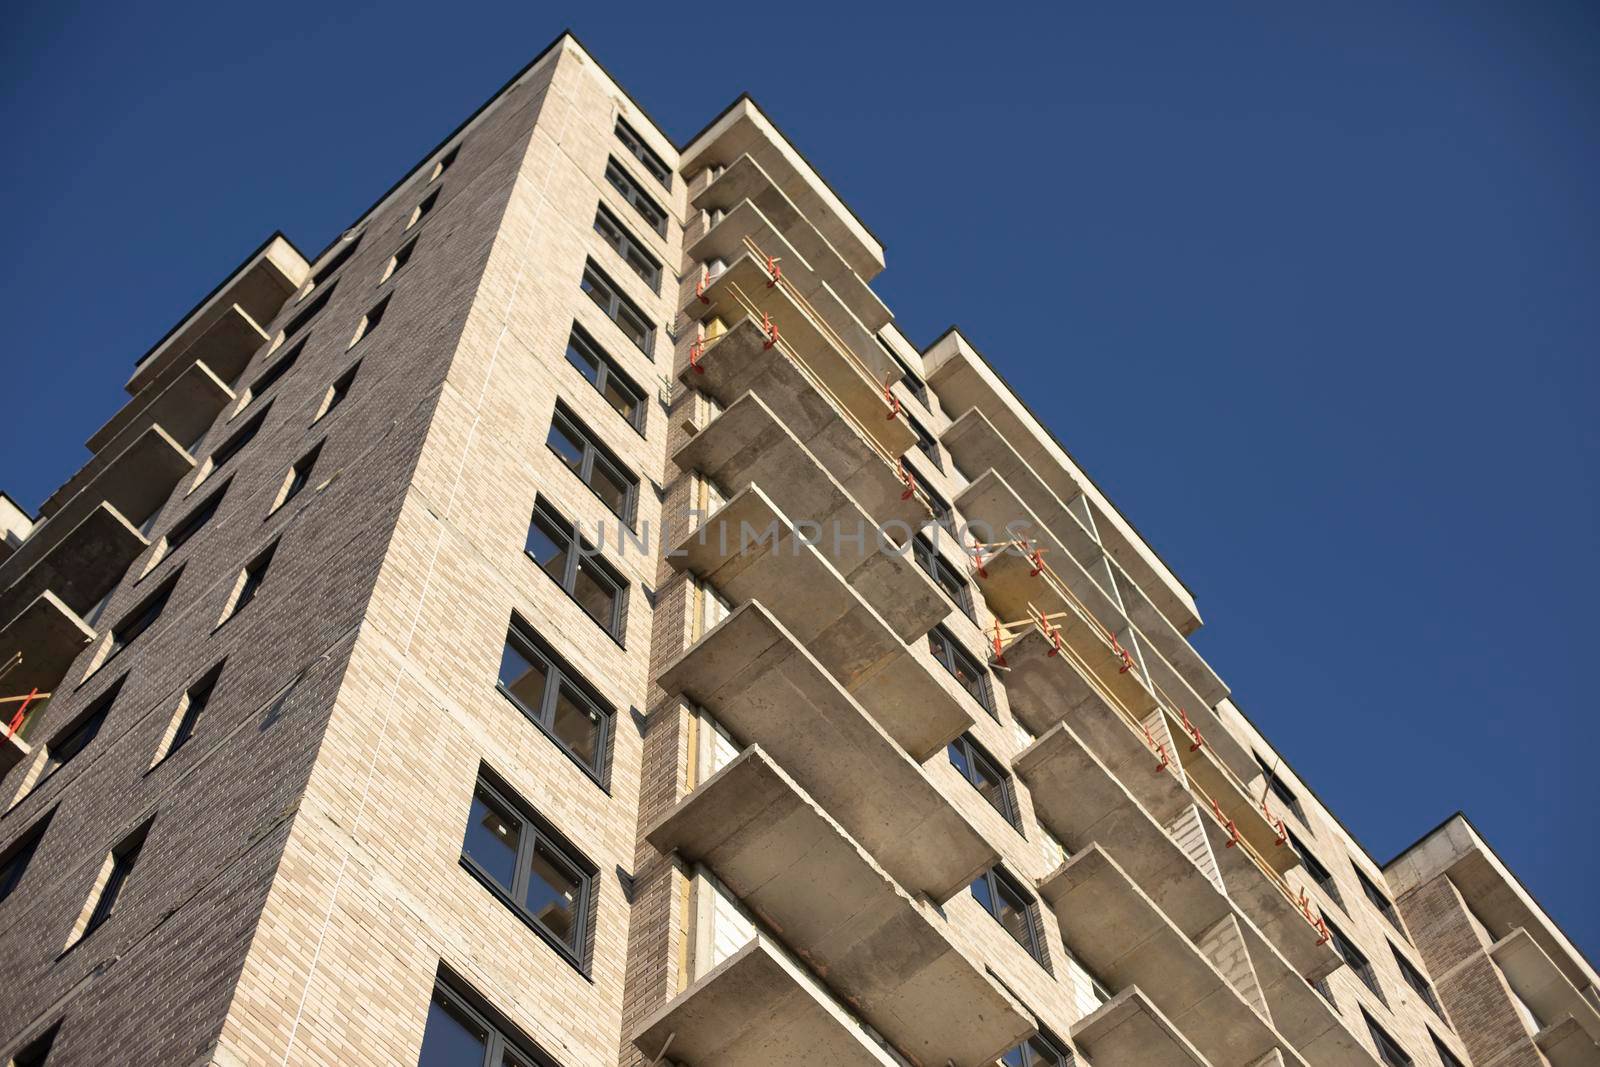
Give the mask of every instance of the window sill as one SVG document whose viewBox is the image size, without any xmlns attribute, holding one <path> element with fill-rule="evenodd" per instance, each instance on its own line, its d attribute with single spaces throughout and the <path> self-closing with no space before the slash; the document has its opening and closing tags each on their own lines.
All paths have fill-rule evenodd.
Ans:
<svg viewBox="0 0 1600 1067">
<path fill-rule="evenodd" d="M 580 957 L 566 944 L 552 934 L 532 915 L 515 901 L 494 878 L 486 873 L 463 853 L 459 858 L 459 866 L 508 909 L 587 982 L 594 985 L 594 979 Z"/>
</svg>

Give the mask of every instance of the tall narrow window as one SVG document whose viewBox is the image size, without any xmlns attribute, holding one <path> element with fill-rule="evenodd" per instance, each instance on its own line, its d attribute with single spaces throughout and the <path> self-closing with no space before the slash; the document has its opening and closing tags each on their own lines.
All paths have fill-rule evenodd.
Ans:
<svg viewBox="0 0 1600 1067">
<path fill-rule="evenodd" d="M 442 974 L 436 983 L 429 1007 L 418 1067 L 558 1067 L 547 1057 L 476 997 L 464 995 L 453 981 L 447 981 Z"/>
<path fill-rule="evenodd" d="M 398 249 L 388 262 L 382 275 L 379 280 L 379 285 L 387 281 L 407 265 L 413 254 L 420 238 L 413 238 Z"/>
<path fill-rule="evenodd" d="M 931 408 L 926 383 L 894 349 L 880 335 L 877 340 L 887 355 L 899 366 L 903 373 L 901 381 L 912 395 L 926 408 Z"/>
<path fill-rule="evenodd" d="M 317 269 L 312 279 L 313 288 L 321 286 L 351 258 L 360 245 L 364 233 L 357 233 L 354 237 L 341 241 L 339 248 Z"/>
<path fill-rule="evenodd" d="M 1388 897 L 1360 868 L 1352 862 L 1352 868 L 1369 902 L 1382 913 L 1391 926 L 1404 938 L 1408 940 L 1395 907 Z"/>
<path fill-rule="evenodd" d="M 1391 944 L 1390 947 L 1398 968 L 1407 984 L 1417 993 L 1435 1015 L 1443 1019 L 1443 1013 L 1430 982 L 1413 963 L 1402 954 L 1398 948 Z"/>
<path fill-rule="evenodd" d="M 943 472 L 944 468 L 938 445 L 928 430 L 917 420 L 907 412 L 901 411 L 916 435 L 916 445 L 918 449 L 932 464 L 938 470 Z"/>
<path fill-rule="evenodd" d="M 107 648 L 96 669 L 133 642 L 150 628 L 160 617 L 171 597 L 181 576 L 181 571 L 172 575 L 117 623 L 112 629 Z"/>
<path fill-rule="evenodd" d="M 631 525 L 634 520 L 637 500 L 638 480 L 630 474 L 606 451 L 599 446 L 591 433 L 558 402 L 547 439 L 547 445 L 620 519 Z"/>
<path fill-rule="evenodd" d="M 1396 1040 L 1385 1031 L 1363 1007 L 1361 1011 L 1378 1055 L 1382 1062 L 1390 1067 L 1411 1067 L 1413 1060 L 1401 1047 Z"/>
<path fill-rule="evenodd" d="M 343 401 L 353 386 L 362 361 L 358 360 L 336 378 L 327 391 L 315 417 L 313 423 L 321 420 Z"/>
<path fill-rule="evenodd" d="M 921 533 L 913 537 L 912 550 L 913 558 L 922 570 L 929 575 L 951 601 L 969 618 L 974 618 L 974 606 L 967 580 L 937 552 L 930 540 Z"/>
<path fill-rule="evenodd" d="M 255 599 L 264 583 L 278 543 L 273 542 L 244 567 L 237 579 L 234 593 L 219 620 L 219 625 L 238 615 Z"/>
<path fill-rule="evenodd" d="M 331 282 L 308 304 L 293 317 L 285 326 L 282 335 L 285 340 L 293 339 L 326 307 L 338 284 L 336 280 Z"/>
<path fill-rule="evenodd" d="M 156 765 L 182 747 L 193 735 L 200 718 L 210 701 L 221 673 L 222 664 L 218 664 L 187 688 L 178 703 L 167 733 L 159 747 L 152 766 Z"/>
<path fill-rule="evenodd" d="M 435 165 L 430 173 L 429 182 L 436 180 L 453 165 L 459 155 L 460 147 L 459 142 L 436 161 Z"/>
<path fill-rule="evenodd" d="M 514 620 L 508 632 L 499 669 L 497 687 L 520 711 L 602 785 L 614 714 L 572 670 L 563 663 L 518 620 Z"/>
<path fill-rule="evenodd" d="M 652 355 L 651 348 L 655 331 L 644 313 L 625 297 L 607 275 L 592 263 L 587 264 L 581 279 L 581 288 L 590 298 L 619 328 L 627 338 L 648 356 Z"/>
<path fill-rule="evenodd" d="M 1331 942 L 1338 954 L 1369 990 L 1377 996 L 1382 1003 L 1387 1003 L 1372 965 L 1362 952 L 1347 938 L 1343 932 L 1324 916 L 1324 921 L 1329 933 Z"/>
<path fill-rule="evenodd" d="M 264 394 L 284 376 L 296 363 L 302 354 L 308 341 L 302 340 L 294 345 L 283 355 L 261 372 L 248 388 L 242 398 L 241 408 L 248 405 Z"/>
<path fill-rule="evenodd" d="M 666 188 L 671 189 L 671 170 L 665 162 L 646 145 L 642 137 L 627 123 L 619 117 L 615 129 L 616 137 L 653 177 Z"/>
<path fill-rule="evenodd" d="M 626 616 L 626 583 L 592 546 L 578 535 L 575 526 L 540 498 L 536 503 L 525 544 L 525 552 L 608 633 L 620 642 L 624 636 Z"/>
<path fill-rule="evenodd" d="M 408 218 L 404 229 L 408 230 L 416 225 L 434 209 L 441 190 L 435 189 L 420 201 Z"/>
<path fill-rule="evenodd" d="M 1298 797 L 1278 774 L 1274 766 L 1258 753 L 1252 752 L 1255 760 L 1262 771 L 1274 796 L 1290 809 L 1303 824 L 1307 821 Z"/>
<path fill-rule="evenodd" d="M 959 537 L 955 517 L 952 506 L 920 479 L 918 486 L 929 503 L 933 519 L 951 535 Z"/>
<path fill-rule="evenodd" d="M 597 868 L 555 831 L 551 825 L 500 783 L 481 775 L 475 791 L 462 850 L 462 861 L 466 868 L 506 901 L 515 911 L 575 966 L 585 968 L 587 934 Z"/>
<path fill-rule="evenodd" d="M 1021 824 L 1012 782 L 993 757 L 967 734 L 948 744 L 947 754 L 951 763 L 978 791 L 1003 818 L 1020 830 Z"/>
<path fill-rule="evenodd" d="M 347 347 L 353 347 L 377 329 L 393 296 L 392 292 L 385 295 L 373 305 L 360 321 Z"/>
<path fill-rule="evenodd" d="M 667 214 L 644 190 L 634 178 L 614 159 L 609 159 L 605 171 L 605 178 L 657 234 L 665 236 L 667 227 Z"/>
<path fill-rule="evenodd" d="M 606 400 L 636 431 L 643 433 L 645 428 L 646 408 L 643 392 L 583 330 L 574 326 L 566 351 L 568 362 L 580 372 Z"/>
<path fill-rule="evenodd" d="M 165 537 L 163 546 L 153 557 L 151 565 L 177 551 L 214 517 L 232 480 L 218 488 L 192 509 L 169 530 Z"/>
<path fill-rule="evenodd" d="M 89 937 L 112 916 L 125 891 L 146 839 L 150 824 L 146 823 L 116 845 L 106 858 L 101 873 L 85 907 L 85 915 L 81 916 L 73 937 L 69 939 L 69 946 Z"/>
<path fill-rule="evenodd" d="M 324 442 L 320 441 L 292 465 L 285 474 L 283 482 L 269 514 L 277 511 L 297 496 L 309 481 Z"/>
<path fill-rule="evenodd" d="M 41 781 L 69 762 L 89 746 L 101 730 L 126 678 L 125 674 L 113 683 L 93 701 L 85 711 L 46 743 L 46 756 L 41 776 Z"/>
<path fill-rule="evenodd" d="M 598 206 L 593 228 L 606 242 L 652 290 L 658 291 L 662 275 L 662 265 L 629 235 L 624 227 L 602 203 Z"/>
<path fill-rule="evenodd" d="M 229 463 L 235 457 L 252 441 L 262 428 L 271 406 L 270 401 L 210 454 L 204 471 L 207 476 Z"/>
<path fill-rule="evenodd" d="M 21 834 L 17 841 L 13 842 L 0 857 L 0 903 L 8 898 L 20 883 L 39 846 L 42 842 L 50 820 L 54 813 L 52 809 Z"/>
<path fill-rule="evenodd" d="M 997 865 L 981 875 L 971 883 L 970 893 L 1032 957 L 1049 971 L 1050 967 L 1044 943 L 1037 902 L 1010 875 Z"/>
<path fill-rule="evenodd" d="M 1441 1040 L 1438 1036 L 1430 1031 L 1429 1035 L 1442 1067 L 1464 1067 L 1463 1063 Z"/>
<path fill-rule="evenodd" d="M 947 630 L 941 625 L 930 631 L 928 636 L 929 646 L 935 658 L 982 707 L 993 716 L 995 712 L 991 702 L 987 674 L 972 656 L 959 646 Z"/>
<path fill-rule="evenodd" d="M 61 1024 L 56 1023 L 11 1056 L 9 1067 L 45 1067 Z"/>
<path fill-rule="evenodd" d="M 1342 908 L 1344 904 L 1332 874 L 1316 857 L 1294 833 L 1291 829 L 1288 833 L 1288 842 L 1293 851 L 1297 854 L 1305 871 L 1328 896 Z"/>
</svg>

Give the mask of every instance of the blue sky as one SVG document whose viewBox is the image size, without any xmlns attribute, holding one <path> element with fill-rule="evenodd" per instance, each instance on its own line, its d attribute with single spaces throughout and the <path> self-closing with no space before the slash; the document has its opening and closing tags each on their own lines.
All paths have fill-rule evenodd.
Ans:
<svg viewBox="0 0 1600 1067">
<path fill-rule="evenodd" d="M 732 15 L 561 3 L 328 5 L 42 5 L 14 13 L 0 47 L 0 116 L 13 156 L 0 174 L 9 275 L 0 297 L 6 336 L 0 486 L 32 508 L 87 457 L 81 442 L 117 408 L 134 359 L 275 227 L 314 253 L 567 24 L 677 141 L 694 133 L 740 91 L 750 90 L 885 242 L 889 267 L 876 284 L 913 342 L 925 345 L 953 321 L 1006 373 L 1195 592 L 1208 623 L 1196 640 L 1252 716 L 1380 861 L 1463 807 L 1581 946 L 1600 956 L 1591 766 L 1600 744 L 1592 670 L 1600 578 L 1595 558 L 1600 237 L 1600 6 L 1552 1 L 1538 4 L 1056 6 L 900 17 L 863 5 L 745 5 Z"/>
</svg>

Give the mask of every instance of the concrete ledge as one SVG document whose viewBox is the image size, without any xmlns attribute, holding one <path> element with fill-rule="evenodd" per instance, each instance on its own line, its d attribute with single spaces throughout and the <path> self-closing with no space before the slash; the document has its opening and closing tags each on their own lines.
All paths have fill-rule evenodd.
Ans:
<svg viewBox="0 0 1600 1067">
<path fill-rule="evenodd" d="M 717 316 L 731 328 L 712 341 L 699 361 L 701 371 L 685 368 L 681 380 L 687 385 L 710 393 L 726 406 L 746 391 L 756 391 L 799 437 L 806 441 L 832 470 L 831 454 L 812 440 L 813 426 L 820 430 L 831 414 L 847 414 L 850 422 L 839 427 L 863 439 L 853 447 L 843 440 L 827 442 L 851 463 L 835 475 L 874 513 L 885 519 L 855 487 L 850 473 L 873 458 L 886 466 L 915 445 L 917 435 L 903 415 L 891 417 L 881 381 L 875 381 L 831 339 L 781 285 L 768 288 L 766 268 L 747 253 L 733 262 L 706 288 L 707 305 L 691 296 L 683 312 L 690 321 Z M 764 311 L 779 328 L 780 344 L 768 348 L 760 317 Z M 876 451 L 861 452 L 868 441 L 876 445 Z M 902 485 L 895 476 L 896 498 Z M 740 298 L 757 308 L 753 314 Z"/>
<path fill-rule="evenodd" d="M 95 632 L 82 619 L 51 592 L 45 591 L 0 628 L 0 666 L 9 662 L 20 652 L 22 659 L 3 676 L 7 695 L 26 693 L 36 688 L 42 692 L 54 692 L 77 655 L 92 642 Z"/>
<path fill-rule="evenodd" d="M 983 970 L 954 946 L 933 906 L 913 899 L 792 780 L 757 747 L 751 747 L 701 786 L 646 834 L 653 845 L 708 865 L 729 890 L 767 923 L 876 1029 L 898 1047 L 932 1062 L 987 1063 L 1036 1029 L 1032 1021 Z M 946 899 L 962 889 L 983 867 L 965 869 L 943 892 Z M 921 842 L 929 862 L 940 863 L 935 842 Z"/>
<path fill-rule="evenodd" d="M 876 332 L 893 320 L 889 309 L 835 247 L 800 210 L 752 156 L 744 154 L 729 165 L 722 174 L 690 202 L 697 209 L 729 211 L 745 200 L 751 201 L 806 259 L 819 276 L 838 294 L 839 298 L 869 331 Z"/>
<path fill-rule="evenodd" d="M 1579 1023 L 1576 1018 L 1570 1016 L 1547 1026 L 1535 1035 L 1534 1042 L 1553 1067 L 1597 1067 L 1600 1063 L 1600 1045 Z"/>
<path fill-rule="evenodd" d="M 1075 1046 L 1097 1067 L 1213 1067 L 1137 986 L 1124 990 L 1072 1026 L 1071 1035 Z"/>
<path fill-rule="evenodd" d="M 1488 952 L 1511 987 L 1539 1018 L 1550 1025 L 1570 1016 L 1594 1042 L 1600 1042 L 1600 1011 L 1581 993 L 1527 929 L 1518 927 L 1494 943 Z"/>
<path fill-rule="evenodd" d="M 650 1060 L 666 1049 L 669 1060 L 690 1067 L 739 1067 L 769 1064 L 787 1067 L 895 1067 L 894 1061 L 805 973 L 759 935 L 644 1021 L 631 1043 Z"/>
<path fill-rule="evenodd" d="M 1206 745 L 1194 751 L 1179 723 L 1171 720 L 1172 733 L 1180 742 L 1176 745 L 1187 779 L 1203 792 L 1204 796 L 1214 799 L 1227 817 L 1233 820 L 1240 834 L 1272 868 L 1281 874 L 1301 864 L 1299 857 L 1286 841 L 1280 842 L 1277 828 L 1269 821 L 1262 804 L 1242 789 L 1237 779 L 1230 775 L 1210 752 L 1211 734 L 1205 733 Z M 1272 802 L 1266 802 L 1269 811 Z"/>
<path fill-rule="evenodd" d="M 195 442 L 215 421 L 217 416 L 236 398 L 234 390 L 204 362 L 196 360 L 175 368 L 175 372 L 166 383 L 155 383 L 156 392 L 143 404 L 137 396 L 88 439 L 87 446 L 94 452 L 115 454 L 151 425 L 160 424 L 176 439 L 183 442 Z"/>
<path fill-rule="evenodd" d="M 148 545 L 148 540 L 112 505 L 102 502 L 35 560 L 27 569 L 16 574 L 16 568 L 0 568 L 0 573 L 10 578 L 10 584 L 0 591 L 0 619 L 10 618 L 48 589 L 78 615 L 87 615 L 122 579 L 130 565 Z"/>
<path fill-rule="evenodd" d="M 675 546 L 668 562 L 677 569 L 690 571 L 710 582 L 736 605 L 759 600 L 883 724 L 884 728 L 918 760 L 930 757 L 972 724 L 972 714 L 953 681 L 928 654 L 918 655 L 804 537 L 758 486 L 750 484 Z"/>
<path fill-rule="evenodd" d="M 740 608 L 664 671 L 659 683 L 667 692 L 681 692 L 711 712 L 743 744 L 756 744 L 811 796 L 903 886 L 941 902 L 965 888 L 970 874 L 997 860 L 996 851 L 882 728 L 759 603 Z"/>
<path fill-rule="evenodd" d="M 1189 938 L 1177 929 L 1100 846 L 1092 846 L 1076 854 L 1039 884 L 1041 894 L 1055 909 L 1067 947 L 1091 970 L 1120 990 L 1136 985 L 1209 1061 L 1218 1064 L 1250 1064 L 1277 1049 L 1286 1064 L 1304 1064 L 1298 1053 L 1241 996 Z"/>
<path fill-rule="evenodd" d="M 940 590 L 912 559 L 909 552 L 880 552 L 875 522 L 804 444 L 778 419 L 760 397 L 748 392 L 720 413 L 711 423 L 679 448 L 672 459 L 681 469 L 696 469 L 713 479 L 725 492 L 736 493 L 757 484 L 786 515 L 816 524 L 821 531 L 819 550 L 905 641 L 923 636 L 952 609 Z M 860 541 L 843 540 L 859 534 Z"/>
<path fill-rule="evenodd" d="M 1382 1067 L 1373 1052 L 1347 1026 L 1340 1015 L 1309 983 L 1344 964 L 1326 945 L 1322 964 L 1327 969 L 1313 968 L 1309 976 L 1289 961 L 1242 910 L 1235 909 L 1235 915 L 1244 938 L 1252 966 L 1275 1027 L 1312 1063 L 1329 1067 Z M 1315 935 L 1307 938 L 1315 948 Z"/>
</svg>

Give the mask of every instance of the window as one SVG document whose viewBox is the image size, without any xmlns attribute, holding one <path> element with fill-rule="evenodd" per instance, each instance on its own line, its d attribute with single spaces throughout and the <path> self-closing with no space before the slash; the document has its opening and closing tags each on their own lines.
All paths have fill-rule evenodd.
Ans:
<svg viewBox="0 0 1600 1067">
<path fill-rule="evenodd" d="M 286 473 L 277 497 L 269 513 L 279 510 L 301 492 L 309 480 L 324 443 L 320 441 L 291 466 Z"/>
<path fill-rule="evenodd" d="M 645 430 L 646 408 L 643 391 L 631 381 L 587 334 L 575 326 L 569 340 L 566 352 L 567 359 L 595 388 L 606 400 L 634 429 L 642 434 Z"/>
<path fill-rule="evenodd" d="M 950 762 L 1008 822 L 1020 830 L 1020 818 L 1011 781 L 995 760 L 967 734 L 948 744 L 947 752 Z"/>
<path fill-rule="evenodd" d="M 274 542 L 247 564 L 238 577 L 234 594 L 219 621 L 219 625 L 242 612 L 255 598 L 264 582 L 278 543 Z"/>
<path fill-rule="evenodd" d="M 331 283 L 317 296 L 290 320 L 283 330 L 283 335 L 286 340 L 297 336 L 327 305 L 336 288 L 337 281 Z"/>
<path fill-rule="evenodd" d="M 653 340 L 653 328 L 642 312 L 626 298 L 600 269 L 591 262 L 586 265 L 580 287 L 641 351 L 650 357 Z"/>
<path fill-rule="evenodd" d="M 60 1027 L 58 1022 L 12 1055 L 9 1063 L 11 1067 L 44 1067 Z"/>
<path fill-rule="evenodd" d="M 91 893 L 90 904 L 86 904 L 88 917 L 77 937 L 69 941 L 69 945 L 87 938 L 111 917 L 136 864 L 145 841 L 150 824 L 146 823 L 118 844 L 107 858 L 97 892 Z"/>
<path fill-rule="evenodd" d="M 1341 907 L 1345 907 L 1331 873 L 1298 838 L 1293 831 L 1286 828 L 1289 845 L 1298 856 L 1305 871 L 1328 896 Z"/>
<path fill-rule="evenodd" d="M 12 844 L 0 860 L 0 903 L 8 898 L 17 887 L 42 841 L 49 822 L 54 813 L 53 809 L 24 832 L 18 840 Z"/>
<path fill-rule="evenodd" d="M 441 978 L 435 986 L 429 1008 L 418 1067 L 555 1067 L 554 1062 L 542 1055 L 527 1041 L 502 1022 L 477 999 L 464 996 Z"/>
<path fill-rule="evenodd" d="M 659 291 L 662 269 L 660 263 L 635 241 L 606 207 L 602 204 L 598 206 L 594 224 L 594 228 L 640 278 L 654 291 Z"/>
<path fill-rule="evenodd" d="M 396 274 L 408 263 L 414 252 L 419 238 L 413 238 L 401 247 L 389 260 L 382 275 L 379 280 L 380 285 Z"/>
<path fill-rule="evenodd" d="M 1362 1014 L 1377 1052 L 1382 1062 L 1390 1067 L 1411 1067 L 1413 1060 L 1386 1031 L 1382 1029 L 1366 1010 L 1362 1008 Z"/>
<path fill-rule="evenodd" d="M 436 180 L 453 165 L 457 158 L 460 150 L 459 143 L 438 159 L 429 177 L 429 182 Z"/>
<path fill-rule="evenodd" d="M 647 146 L 635 130 L 619 117 L 615 129 L 616 137 L 656 180 L 669 190 L 671 186 L 671 170 L 665 162 Z"/>
<path fill-rule="evenodd" d="M 462 849 L 462 861 L 466 868 L 510 903 L 540 934 L 574 964 L 583 968 L 596 868 L 527 805 L 513 798 L 509 790 L 481 775 L 474 794 Z"/>
<path fill-rule="evenodd" d="M 590 432 L 557 402 L 546 444 L 620 519 L 631 525 L 634 519 L 638 486 L 637 480 L 596 444 Z"/>
<path fill-rule="evenodd" d="M 1302 823 L 1306 822 L 1304 811 L 1297 796 L 1278 775 L 1273 767 L 1258 753 L 1252 752 L 1253 757 L 1262 771 L 1273 794 L 1285 805 L 1289 808 Z"/>
<path fill-rule="evenodd" d="M 953 536 L 959 537 L 952 506 L 922 480 L 918 479 L 918 487 L 929 502 L 933 520 Z"/>
<path fill-rule="evenodd" d="M 602 780 L 613 714 L 592 692 L 533 635 L 514 620 L 506 639 L 496 687 L 597 781 Z"/>
<path fill-rule="evenodd" d="M 158 749 L 156 758 L 152 763 L 153 767 L 182 747 L 193 735 L 196 724 L 209 703 L 223 667 L 219 663 L 190 686 L 179 700 L 167 735 Z"/>
<path fill-rule="evenodd" d="M 617 191 L 658 234 L 665 236 L 667 228 L 667 214 L 614 159 L 609 159 L 605 171 L 605 178 Z"/>
<path fill-rule="evenodd" d="M 944 470 L 937 442 L 933 438 L 928 430 L 916 419 L 902 409 L 903 414 L 916 435 L 917 439 L 916 446 L 930 461 L 935 468 L 940 471 Z"/>
<path fill-rule="evenodd" d="M 1001 1067 L 1070 1067 L 1071 1061 L 1054 1040 L 1041 1033 L 1032 1037 L 1003 1055 L 998 1062 Z"/>
<path fill-rule="evenodd" d="M 225 483 L 199 504 L 193 508 L 177 523 L 168 532 L 165 539 L 165 547 L 159 558 L 164 558 L 179 549 L 213 518 L 219 507 L 230 483 Z"/>
<path fill-rule="evenodd" d="M 1384 997 L 1374 970 L 1366 957 L 1343 933 L 1343 932 L 1324 916 L 1324 922 L 1328 929 L 1331 942 L 1339 955 L 1370 991 L 1377 995 L 1380 1001 L 1387 1003 Z"/>
<path fill-rule="evenodd" d="M 430 213 L 436 205 L 439 196 L 440 190 L 436 189 L 421 200 L 408 218 L 404 229 L 409 230 Z"/>
<path fill-rule="evenodd" d="M 339 249 L 314 273 L 312 281 L 313 287 L 320 286 L 346 263 L 359 247 L 363 234 L 359 233 L 350 239 L 342 241 Z"/>
<path fill-rule="evenodd" d="M 1442 1067 L 1464 1067 L 1463 1062 L 1446 1047 L 1438 1036 L 1430 1031 L 1430 1037 Z"/>
<path fill-rule="evenodd" d="M 926 408 L 931 410 L 926 383 L 892 347 L 880 336 L 877 340 L 888 356 L 899 366 L 903 373 L 902 382 L 910 393 Z"/>
<path fill-rule="evenodd" d="M 106 653 L 101 661 L 101 665 L 134 641 L 151 627 L 160 616 L 171 596 L 181 575 L 181 571 L 174 574 L 155 591 L 124 617 L 112 630 Z"/>
<path fill-rule="evenodd" d="M 269 404 L 252 417 L 231 436 L 212 452 L 207 462 L 206 473 L 207 475 L 228 463 L 243 450 L 258 433 L 263 425 L 270 408 Z"/>
<path fill-rule="evenodd" d="M 126 678 L 124 674 L 95 699 L 87 710 L 46 744 L 46 755 L 41 776 L 41 782 L 65 765 L 90 745 L 102 728 Z"/>
<path fill-rule="evenodd" d="M 337 377 L 330 386 L 316 415 L 312 422 L 319 421 L 340 404 L 348 394 L 354 383 L 360 366 L 360 361 L 358 360 Z"/>
<path fill-rule="evenodd" d="M 302 354 L 308 341 L 302 340 L 296 344 L 287 352 L 264 370 L 249 386 L 244 399 L 247 404 L 265 393 L 293 367 Z"/>
<path fill-rule="evenodd" d="M 993 716 L 986 673 L 971 655 L 961 648 L 941 624 L 929 632 L 929 646 L 935 658 L 980 705 Z"/>
<path fill-rule="evenodd" d="M 1367 898 L 1384 916 L 1392 927 L 1404 937 L 1406 936 L 1398 915 L 1391 901 L 1361 869 L 1352 862 L 1352 868 Z"/>
<path fill-rule="evenodd" d="M 1392 943 L 1390 947 L 1398 968 L 1407 984 L 1423 999 L 1436 1016 L 1443 1018 L 1443 1014 L 1435 994 L 1428 980 L 1415 965 L 1410 962 Z"/>
<path fill-rule="evenodd" d="M 358 324 L 348 347 L 354 346 L 377 329 L 393 296 L 392 292 L 382 297 L 363 317 Z"/>
<path fill-rule="evenodd" d="M 981 875 L 971 883 L 970 893 L 1032 957 L 1048 970 L 1050 969 L 1036 902 L 1013 878 L 997 865 Z"/>
<path fill-rule="evenodd" d="M 966 579 L 938 553 L 931 542 L 920 533 L 913 537 L 912 552 L 914 560 L 957 607 L 970 618 L 974 617 L 973 603 Z"/>
<path fill-rule="evenodd" d="M 573 524 L 558 514 L 544 500 L 537 500 L 525 543 L 525 552 L 604 629 L 620 643 L 625 632 L 626 582 L 602 559 L 594 548 L 578 535 Z"/>
</svg>

